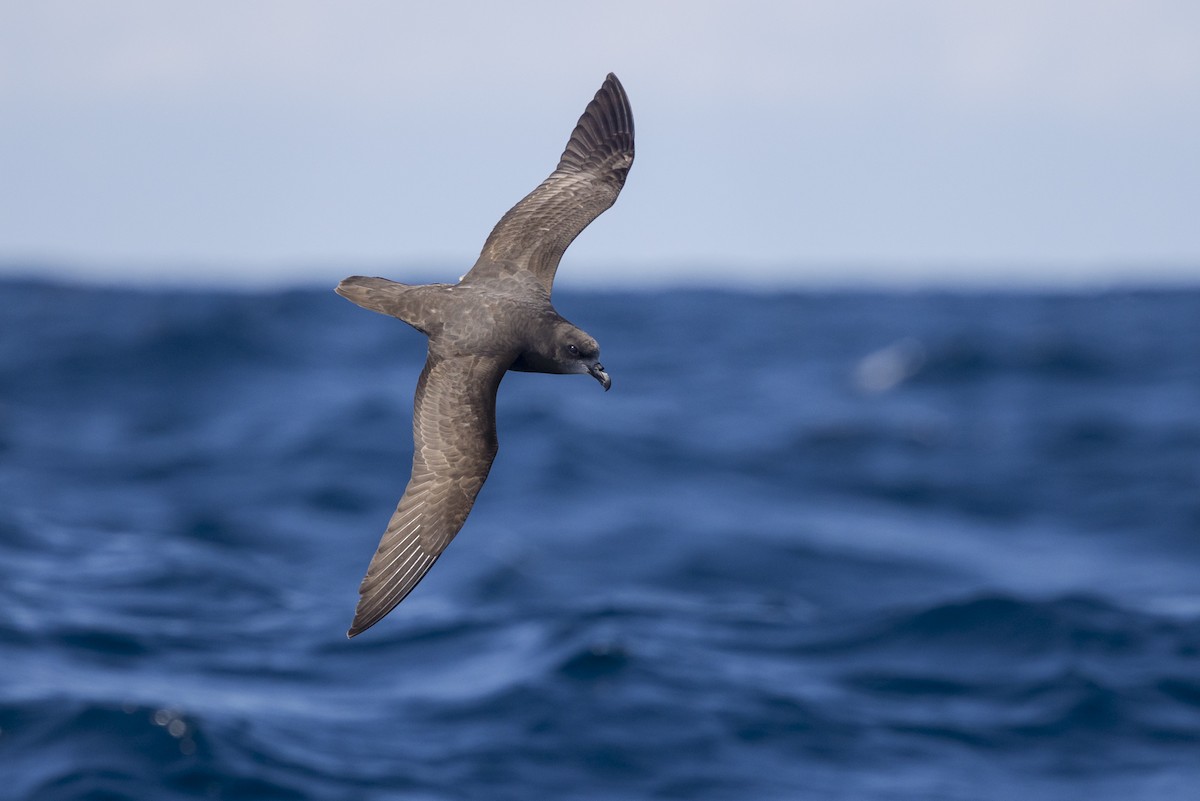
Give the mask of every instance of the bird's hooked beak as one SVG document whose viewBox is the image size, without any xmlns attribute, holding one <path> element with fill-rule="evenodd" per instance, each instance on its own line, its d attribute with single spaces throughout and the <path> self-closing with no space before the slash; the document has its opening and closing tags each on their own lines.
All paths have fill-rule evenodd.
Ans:
<svg viewBox="0 0 1200 801">
<path fill-rule="evenodd" d="M 596 363 L 588 368 L 589 374 L 599 381 L 606 392 L 611 388 L 611 378 L 600 363 Z"/>
</svg>

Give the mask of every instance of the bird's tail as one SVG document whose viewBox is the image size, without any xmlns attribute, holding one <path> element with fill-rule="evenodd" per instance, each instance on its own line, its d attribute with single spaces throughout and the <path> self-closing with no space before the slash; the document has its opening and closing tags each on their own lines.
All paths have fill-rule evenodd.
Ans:
<svg viewBox="0 0 1200 801">
<path fill-rule="evenodd" d="M 412 286 L 377 277 L 352 276 L 341 281 L 335 290 L 339 295 L 368 310 L 398 318 L 427 334 L 432 321 L 428 319 L 429 309 L 425 302 L 426 291 L 432 288 L 428 286 Z"/>
<path fill-rule="evenodd" d="M 402 298 L 405 290 L 409 288 L 407 285 L 381 278 L 375 277 L 351 276 L 341 281 L 335 290 L 337 294 L 364 308 L 376 312 L 395 316 L 393 310 Z"/>
</svg>

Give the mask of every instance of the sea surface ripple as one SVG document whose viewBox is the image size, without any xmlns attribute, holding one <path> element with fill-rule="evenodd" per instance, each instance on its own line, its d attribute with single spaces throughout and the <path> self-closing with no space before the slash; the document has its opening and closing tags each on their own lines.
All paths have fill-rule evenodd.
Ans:
<svg viewBox="0 0 1200 801">
<path fill-rule="evenodd" d="M 1200 291 L 1015 293 L 719 292 L 560 293 L 559 310 L 598 338 L 615 385 L 609 394 L 585 378 L 511 374 L 500 389 L 500 456 L 467 526 L 415 593 L 371 632 L 346 640 L 358 582 L 409 473 L 411 396 L 424 355 L 423 337 L 396 321 L 363 312 L 323 289 L 256 293 L 104 289 L 7 280 L 0 288 L 0 799 L 709 799 L 1087 799 L 1192 801 L 1200 788 Z"/>
</svg>

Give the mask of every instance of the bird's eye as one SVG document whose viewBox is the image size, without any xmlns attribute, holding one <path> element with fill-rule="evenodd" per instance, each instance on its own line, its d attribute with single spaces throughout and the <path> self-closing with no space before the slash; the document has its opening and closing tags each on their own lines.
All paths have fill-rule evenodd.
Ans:
<svg viewBox="0 0 1200 801">
<path fill-rule="evenodd" d="M 580 352 L 577 346 L 573 344 L 569 344 L 568 349 L 571 354 L 575 356 L 579 356 Z"/>
</svg>

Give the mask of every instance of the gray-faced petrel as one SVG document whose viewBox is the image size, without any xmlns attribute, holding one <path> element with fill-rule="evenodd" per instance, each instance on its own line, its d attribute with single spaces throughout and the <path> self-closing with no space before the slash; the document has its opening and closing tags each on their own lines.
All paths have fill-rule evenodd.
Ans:
<svg viewBox="0 0 1200 801">
<path fill-rule="evenodd" d="M 428 355 L 415 392 L 413 423 L 414 453 L 410 480 L 360 586 L 360 597 L 348 636 L 353 637 L 378 622 L 413 590 L 464 524 L 496 454 L 495 406 L 498 387 L 506 370 L 591 375 L 608 390 L 612 381 L 599 360 L 599 347 L 595 339 L 560 316 L 549 301 L 555 273 L 564 251 L 582 230 L 615 202 L 634 159 L 634 126 L 628 98 L 616 75 L 609 75 L 580 118 L 553 173 L 502 217 L 487 239 L 476 263 L 457 284 L 406 285 L 381 278 L 351 277 L 340 282 L 336 293 L 369 310 L 397 317 L 428 336 Z"/>
</svg>

